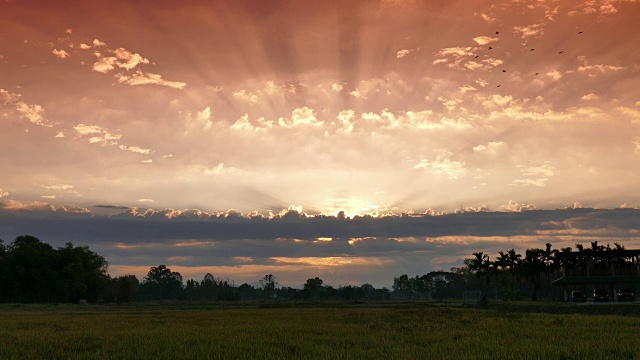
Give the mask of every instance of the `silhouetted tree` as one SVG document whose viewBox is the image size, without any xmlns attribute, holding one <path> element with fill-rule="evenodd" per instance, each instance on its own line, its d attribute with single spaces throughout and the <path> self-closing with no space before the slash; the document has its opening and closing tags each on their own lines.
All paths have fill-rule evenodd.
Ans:
<svg viewBox="0 0 640 360">
<path fill-rule="evenodd" d="M 152 297 L 162 301 L 164 299 L 173 299 L 178 298 L 182 285 L 182 276 L 177 272 L 173 272 L 164 265 L 160 265 L 157 267 L 151 267 L 147 275 L 143 280 L 143 285 L 152 296 Z"/>
<path fill-rule="evenodd" d="M 264 296 L 267 299 L 272 299 L 275 294 L 275 287 L 277 283 L 274 275 L 270 274 L 267 274 L 261 279 L 259 281 L 261 285 L 263 290 Z"/>
<path fill-rule="evenodd" d="M 303 291 L 305 292 L 307 296 L 305 297 L 311 297 L 316 298 L 319 296 L 320 292 L 322 289 L 323 280 L 318 277 L 314 277 L 316 278 L 311 278 L 307 280 L 303 287 Z"/>
</svg>

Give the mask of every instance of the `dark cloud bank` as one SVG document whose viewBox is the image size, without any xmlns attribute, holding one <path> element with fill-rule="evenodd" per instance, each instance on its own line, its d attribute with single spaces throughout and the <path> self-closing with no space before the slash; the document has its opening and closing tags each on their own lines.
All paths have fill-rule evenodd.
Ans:
<svg viewBox="0 0 640 360">
<path fill-rule="evenodd" d="M 0 207 L 0 237 L 9 240 L 20 234 L 33 234 L 55 242 L 67 241 L 144 243 L 149 242 L 164 242 L 180 239 L 201 240 L 256 239 L 289 239 L 312 240 L 322 237 L 335 238 L 362 238 L 369 237 L 392 238 L 421 237 L 435 238 L 449 236 L 493 237 L 530 236 L 543 234 L 584 235 L 621 238 L 636 237 L 640 234 L 640 209 L 576 209 L 538 210 L 519 212 L 474 212 L 433 216 L 425 215 L 400 215 L 396 216 L 343 218 L 331 216 L 309 216 L 293 211 L 271 218 L 259 216 L 251 217 L 232 212 L 215 215 L 194 211 L 150 211 L 140 214 L 133 210 L 114 216 L 93 216 L 89 213 L 71 213 L 58 211 L 40 212 L 4 209 Z"/>
</svg>

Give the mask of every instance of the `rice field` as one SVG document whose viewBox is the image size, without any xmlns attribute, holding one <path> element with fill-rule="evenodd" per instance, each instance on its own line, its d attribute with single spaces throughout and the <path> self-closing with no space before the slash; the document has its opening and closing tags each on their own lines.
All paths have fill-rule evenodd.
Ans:
<svg viewBox="0 0 640 360">
<path fill-rule="evenodd" d="M 484 309 L 418 304 L 407 306 L 382 305 L 265 307 L 240 305 L 235 307 L 206 305 L 185 306 L 136 304 L 124 306 L 48 305 L 0 306 L 0 359 L 317 359 L 612 359 L 640 359 L 640 316 L 543 313 L 497 309 Z"/>
</svg>

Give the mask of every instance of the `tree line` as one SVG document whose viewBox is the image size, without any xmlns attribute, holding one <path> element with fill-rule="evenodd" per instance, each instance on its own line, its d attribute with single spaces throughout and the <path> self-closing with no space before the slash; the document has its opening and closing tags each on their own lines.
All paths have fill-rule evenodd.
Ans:
<svg viewBox="0 0 640 360">
<path fill-rule="evenodd" d="M 543 293 L 550 299 L 559 298 L 550 283 L 560 276 L 560 269 L 585 269 L 589 260 L 591 268 L 602 268 L 614 264 L 618 267 L 631 266 L 623 256 L 624 247 L 616 243 L 613 248 L 593 242 L 589 248 L 576 244 L 578 256 L 569 256 L 573 249 L 569 247 L 555 249 L 548 242 L 544 249 L 536 248 L 527 249 L 523 256 L 514 250 L 500 251 L 494 260 L 482 252 L 473 253 L 471 257 L 464 260 L 465 266 L 452 268 L 448 271 L 435 271 L 411 277 L 406 274 L 394 277 L 392 288 L 376 288 L 370 284 L 333 287 L 318 277 L 308 279 L 301 288 L 279 287 L 275 275 L 268 274 L 258 280 L 258 287 L 245 283 L 238 286 L 231 280 L 216 277 L 209 273 L 201 280 L 191 279 L 184 281 L 182 275 L 163 265 L 153 266 L 141 281 L 134 275 L 109 276 L 107 260 L 84 246 L 74 246 L 71 242 L 57 249 L 33 236 L 21 235 L 7 246 L 0 239 L 0 302 L 27 303 L 102 302 L 158 301 L 171 300 L 198 301 L 217 301 L 271 299 L 295 300 L 438 299 L 462 298 L 464 291 L 481 289 L 484 294 L 505 300 L 519 300 L 528 294 L 532 300 L 538 300 Z"/>
<path fill-rule="evenodd" d="M 571 247 L 564 247 L 556 250 L 551 243 L 546 243 L 544 248 L 527 248 L 524 254 L 520 254 L 513 249 L 502 251 L 492 261 L 489 255 L 479 252 L 472 253 L 473 257 L 464 260 L 465 265 L 469 272 L 482 280 L 481 288 L 485 294 L 495 294 L 496 298 L 504 300 L 518 300 L 524 298 L 526 293 L 531 300 L 537 300 L 545 296 L 550 300 L 560 299 L 559 289 L 553 287 L 552 282 L 561 277 L 561 269 L 574 272 L 584 270 L 591 266 L 594 272 L 607 270 L 613 266 L 619 269 L 632 268 L 636 266 L 627 257 L 624 246 L 617 243 L 612 247 L 608 244 L 600 245 L 594 240 L 588 248 L 581 244 L 575 244 L 576 251 Z"/>
</svg>

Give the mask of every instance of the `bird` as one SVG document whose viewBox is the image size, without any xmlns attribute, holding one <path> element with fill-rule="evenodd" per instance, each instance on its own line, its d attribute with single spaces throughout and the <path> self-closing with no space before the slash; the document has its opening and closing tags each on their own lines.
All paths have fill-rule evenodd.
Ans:
<svg viewBox="0 0 640 360">
<path fill-rule="evenodd" d="M 583 32 L 584 31 L 579 31 L 578 34 L 582 34 Z"/>
<path fill-rule="evenodd" d="M 503 73 L 507 71 L 506 70 L 502 70 Z"/>
<path fill-rule="evenodd" d="M 559 54 L 561 54 L 565 52 L 563 51 L 559 51 L 558 55 Z"/>
<path fill-rule="evenodd" d="M 533 75 L 539 75 L 539 72 L 537 72 Z"/>
<path fill-rule="evenodd" d="M 475 58 L 478 58 L 479 56 L 480 55 L 476 55 Z"/>
<path fill-rule="evenodd" d="M 535 49 L 536 48 L 531 48 L 530 51 L 534 51 Z"/>
<path fill-rule="evenodd" d="M 492 49 L 491 45 L 489 48 L 488 46 L 488 50 L 492 50 Z"/>
<path fill-rule="evenodd" d="M 501 87 L 501 85 L 497 85 L 496 87 Z"/>
<path fill-rule="evenodd" d="M 496 31 L 495 34 L 499 34 L 499 31 Z"/>
</svg>

